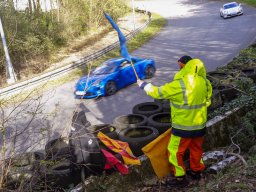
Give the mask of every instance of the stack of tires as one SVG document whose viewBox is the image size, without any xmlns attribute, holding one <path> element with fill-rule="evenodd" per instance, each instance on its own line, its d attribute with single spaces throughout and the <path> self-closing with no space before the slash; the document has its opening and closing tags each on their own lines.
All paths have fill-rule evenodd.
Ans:
<svg viewBox="0 0 256 192">
<path fill-rule="evenodd" d="M 210 111 L 212 111 L 222 106 L 223 106 L 224 103 L 227 103 L 236 98 L 237 98 L 239 93 L 234 87 L 231 83 L 233 83 L 234 79 L 234 77 L 232 73 L 222 72 L 217 71 L 207 72 L 207 79 L 209 79 L 212 85 L 213 89 L 212 99 L 212 103 L 210 107 L 207 109 Z"/>
<path fill-rule="evenodd" d="M 72 119 L 71 130 L 69 137 L 65 138 L 62 137 L 51 140 L 45 145 L 45 159 L 40 168 L 41 177 L 45 182 L 48 186 L 57 190 L 58 188 L 67 189 L 72 185 L 76 185 L 84 179 L 91 175 L 96 175 L 101 174 L 104 169 L 105 162 L 105 158 L 102 153 L 99 144 L 98 140 L 93 133 L 88 130 L 91 126 L 87 120 L 85 115 L 83 111 L 75 112 Z"/>
<path fill-rule="evenodd" d="M 114 119 L 113 123 L 119 131 L 118 132 L 118 139 L 128 143 L 133 153 L 137 157 L 143 155 L 142 148 L 168 129 L 171 127 L 170 116 L 170 108 L 168 113 L 163 110 L 162 100 L 158 102 L 154 101 L 155 102 L 148 102 L 140 103 L 134 106 L 131 114 L 119 116 Z M 167 106 L 165 110 L 168 110 Z"/>
<path fill-rule="evenodd" d="M 247 77 L 252 79 L 255 84 L 256 82 L 256 67 L 253 67 L 244 69 L 241 70 L 243 74 Z"/>
<path fill-rule="evenodd" d="M 40 161 L 45 159 L 44 158 L 44 154 L 40 152 L 29 152 L 21 154 L 20 154 L 14 157 L 9 158 L 5 160 L 5 164 L 3 169 L 3 164 L 1 170 L 6 172 L 0 174 L 6 175 L 6 183 L 7 183 L 6 187 L 10 190 L 14 190 L 21 189 L 25 191 L 30 191 L 32 187 L 33 188 L 37 186 L 40 181 L 39 173 L 40 167 Z"/>
<path fill-rule="evenodd" d="M 104 170 L 106 160 L 101 150 L 103 148 L 108 150 L 105 146 L 97 137 L 97 133 L 100 131 L 112 139 L 118 139 L 118 135 L 114 125 L 108 124 L 90 125 L 83 111 L 74 113 L 71 130 L 69 137 L 61 137 L 49 140 L 46 144 L 44 153 L 34 152 L 27 153 L 17 156 L 6 161 L 6 165 L 10 170 L 7 177 L 8 189 L 17 190 L 21 188 L 27 191 L 41 191 L 45 190 L 54 191 L 62 191 L 76 185 L 91 175 L 100 175 Z M 114 154 L 118 159 L 122 160 L 121 156 Z"/>
</svg>

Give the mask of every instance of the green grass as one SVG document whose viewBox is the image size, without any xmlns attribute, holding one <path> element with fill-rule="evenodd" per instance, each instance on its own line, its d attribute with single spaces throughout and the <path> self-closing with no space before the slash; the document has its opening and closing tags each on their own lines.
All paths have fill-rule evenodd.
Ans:
<svg viewBox="0 0 256 192">
<path fill-rule="evenodd" d="M 164 18 L 157 14 L 152 14 L 152 19 L 149 25 L 142 31 L 138 34 L 131 40 L 127 43 L 127 46 L 129 53 L 133 53 L 132 52 L 140 47 L 154 36 L 165 26 L 166 22 Z M 60 80 L 59 84 L 55 81 L 55 85 L 57 85 L 62 84 L 68 81 L 73 80 L 79 76 L 81 76 L 87 74 L 88 69 L 89 68 L 85 67 L 82 69 L 78 69 L 72 72 L 68 75 L 66 77 L 62 77 Z M 95 67 L 107 60 L 116 57 L 120 57 L 119 48 L 119 47 L 104 55 L 100 58 L 96 60 L 91 63 L 92 67 Z"/>
<path fill-rule="evenodd" d="M 256 7 L 256 0 L 241 0 L 238 2 L 243 3 L 244 3 L 251 6 Z"/>
</svg>

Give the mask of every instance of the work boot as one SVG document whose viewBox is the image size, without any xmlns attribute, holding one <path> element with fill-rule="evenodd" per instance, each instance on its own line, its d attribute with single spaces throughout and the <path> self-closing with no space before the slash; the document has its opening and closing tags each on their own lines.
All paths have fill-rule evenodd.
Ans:
<svg viewBox="0 0 256 192">
<path fill-rule="evenodd" d="M 172 179 L 166 181 L 166 186 L 169 187 L 175 187 L 180 188 L 188 186 L 189 183 L 185 176 L 180 176 L 182 177 L 176 177 Z"/>
<path fill-rule="evenodd" d="M 187 169 L 186 174 L 192 178 L 192 180 L 197 180 L 198 181 L 202 178 L 201 171 L 196 171 L 188 170 Z"/>
</svg>

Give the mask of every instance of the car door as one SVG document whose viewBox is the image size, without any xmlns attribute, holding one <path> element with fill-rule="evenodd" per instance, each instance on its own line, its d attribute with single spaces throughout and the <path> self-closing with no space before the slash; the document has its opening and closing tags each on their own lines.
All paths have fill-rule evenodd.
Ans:
<svg viewBox="0 0 256 192">
<path fill-rule="evenodd" d="M 132 68 L 131 64 L 127 62 L 126 62 L 119 66 L 120 73 L 119 71 L 120 75 L 119 76 L 119 84 L 123 87 L 131 84 L 135 82 L 136 82 L 136 77 Z"/>
</svg>

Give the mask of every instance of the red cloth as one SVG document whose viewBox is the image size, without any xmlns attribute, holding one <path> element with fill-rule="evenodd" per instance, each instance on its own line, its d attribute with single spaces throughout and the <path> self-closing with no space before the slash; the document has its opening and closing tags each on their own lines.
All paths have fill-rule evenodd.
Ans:
<svg viewBox="0 0 256 192">
<path fill-rule="evenodd" d="M 100 131 L 97 135 L 100 140 L 112 151 L 121 155 L 123 159 L 125 164 L 127 165 L 131 164 L 136 165 L 141 165 L 141 163 L 139 159 L 133 155 L 133 154 L 130 148 L 128 143 L 126 142 L 121 141 L 112 139 L 105 135 L 101 132 Z"/>
<path fill-rule="evenodd" d="M 129 173 L 128 168 L 126 165 L 122 164 L 123 163 L 114 156 L 114 155 L 107 151 L 103 149 L 101 149 L 101 150 L 106 158 L 106 163 L 104 169 L 106 169 L 117 168 L 118 171 L 124 175 L 128 174 Z"/>
</svg>

